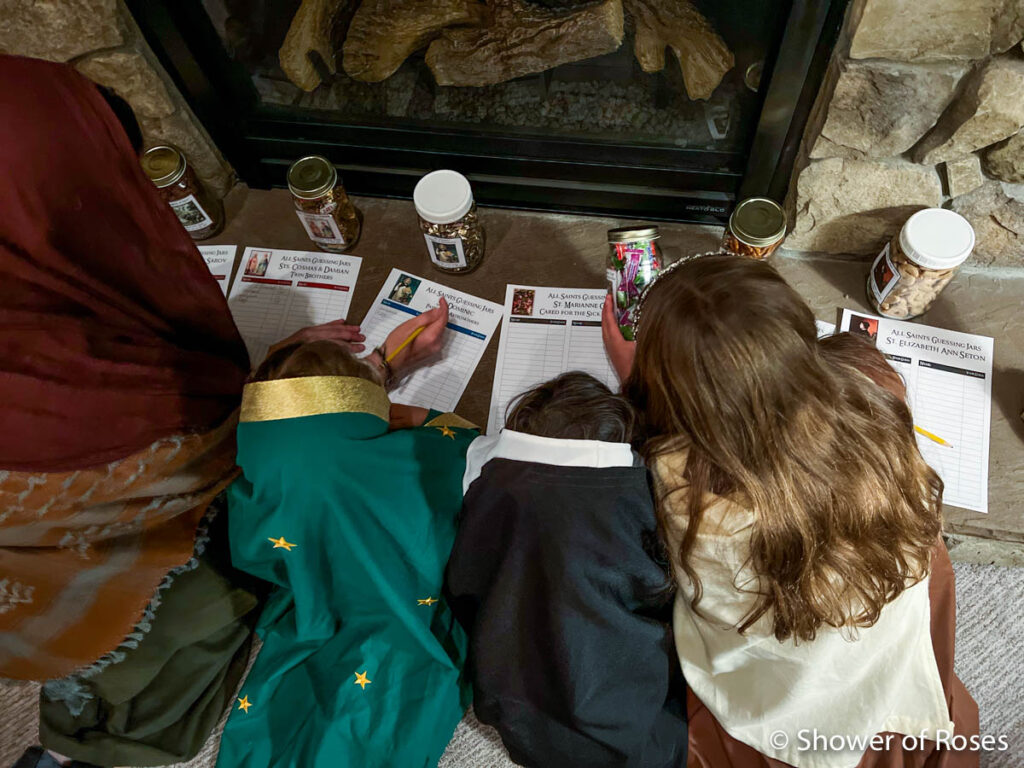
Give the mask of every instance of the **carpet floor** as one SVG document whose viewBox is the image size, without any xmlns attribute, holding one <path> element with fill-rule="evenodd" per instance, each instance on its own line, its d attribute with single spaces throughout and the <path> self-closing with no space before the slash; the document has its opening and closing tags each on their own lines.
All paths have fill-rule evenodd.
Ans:
<svg viewBox="0 0 1024 768">
<path fill-rule="evenodd" d="M 957 672 L 980 706 L 982 735 L 1006 736 L 1009 749 L 982 753 L 981 768 L 1021 768 L 1024 764 L 1024 622 L 1024 569 L 955 563 L 957 577 L 958 613 L 956 660 Z M 0 681 L 0 768 L 11 765 L 25 747 L 37 742 L 37 685 Z M 494 730 L 479 723 L 470 711 L 459 725 L 447 750 L 438 768 L 514 768 Z M 173 768 L 214 768 L 219 730 L 194 760 Z"/>
</svg>

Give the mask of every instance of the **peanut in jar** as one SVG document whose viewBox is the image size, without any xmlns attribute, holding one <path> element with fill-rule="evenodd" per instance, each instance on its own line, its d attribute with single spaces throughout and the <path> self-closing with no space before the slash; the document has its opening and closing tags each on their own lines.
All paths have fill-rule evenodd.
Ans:
<svg viewBox="0 0 1024 768">
<path fill-rule="evenodd" d="M 349 198 L 332 163 L 322 156 L 307 156 L 293 163 L 289 169 L 287 179 L 298 217 L 309 237 L 320 250 L 338 253 L 349 251 L 358 241 L 361 230 L 359 213 Z"/>
<path fill-rule="evenodd" d="M 875 260 L 867 278 L 867 291 L 869 302 L 877 313 L 886 317 L 902 320 L 918 317 L 927 311 L 953 277 L 960 264 L 969 257 L 974 245 L 975 237 L 972 226 L 960 214 L 944 209 L 934 208 L 920 211 L 911 216 L 897 235 L 888 242 Z"/>
</svg>

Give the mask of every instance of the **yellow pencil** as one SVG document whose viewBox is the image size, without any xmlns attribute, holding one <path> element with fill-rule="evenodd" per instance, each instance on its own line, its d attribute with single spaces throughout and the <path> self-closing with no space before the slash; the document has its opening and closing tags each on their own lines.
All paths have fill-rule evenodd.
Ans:
<svg viewBox="0 0 1024 768">
<path fill-rule="evenodd" d="M 389 355 L 387 356 L 386 361 L 388 363 L 392 362 L 399 353 L 407 346 L 427 327 L 425 325 L 417 328 Z"/>
<path fill-rule="evenodd" d="M 950 447 L 953 445 L 931 432 L 922 428 L 922 427 L 915 425 L 914 426 L 915 431 L 925 437 L 941 445 Z"/>
</svg>

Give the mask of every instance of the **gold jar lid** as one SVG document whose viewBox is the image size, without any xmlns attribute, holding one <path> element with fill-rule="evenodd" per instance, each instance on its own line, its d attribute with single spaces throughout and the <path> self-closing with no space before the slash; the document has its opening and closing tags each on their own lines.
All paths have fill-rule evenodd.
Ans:
<svg viewBox="0 0 1024 768">
<path fill-rule="evenodd" d="M 660 238 L 659 227 L 652 225 L 643 225 L 641 226 L 636 226 L 613 229 L 608 231 L 608 243 L 626 243 L 645 240 L 655 240 Z"/>
<path fill-rule="evenodd" d="M 739 203 L 733 211 L 729 220 L 729 229 L 740 242 L 753 247 L 761 247 L 773 245 L 785 235 L 787 223 L 785 213 L 779 204 L 769 198 L 747 198 Z"/>
<path fill-rule="evenodd" d="M 157 188 L 162 188 L 178 182 L 186 171 L 187 165 L 184 154 L 178 149 L 171 145 L 162 145 L 148 148 L 142 156 L 140 161 L 143 169 Z"/>
<path fill-rule="evenodd" d="M 296 197 L 304 199 L 317 199 L 335 187 L 338 181 L 337 171 L 331 162 L 324 157 L 315 155 L 301 158 L 293 163 L 290 167 L 287 174 L 287 181 L 290 192 Z"/>
</svg>

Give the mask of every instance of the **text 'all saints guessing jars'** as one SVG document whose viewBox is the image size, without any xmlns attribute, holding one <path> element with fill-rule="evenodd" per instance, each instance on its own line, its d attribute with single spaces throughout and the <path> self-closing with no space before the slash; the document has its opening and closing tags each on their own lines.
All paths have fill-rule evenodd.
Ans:
<svg viewBox="0 0 1024 768">
<path fill-rule="evenodd" d="M 452 170 L 439 170 L 427 174 L 420 179 L 413 192 L 413 199 L 432 265 L 440 271 L 451 273 L 467 273 L 476 268 L 483 259 L 485 236 L 483 227 L 479 221 L 471 187 L 467 179 L 461 174 Z"/>
</svg>

